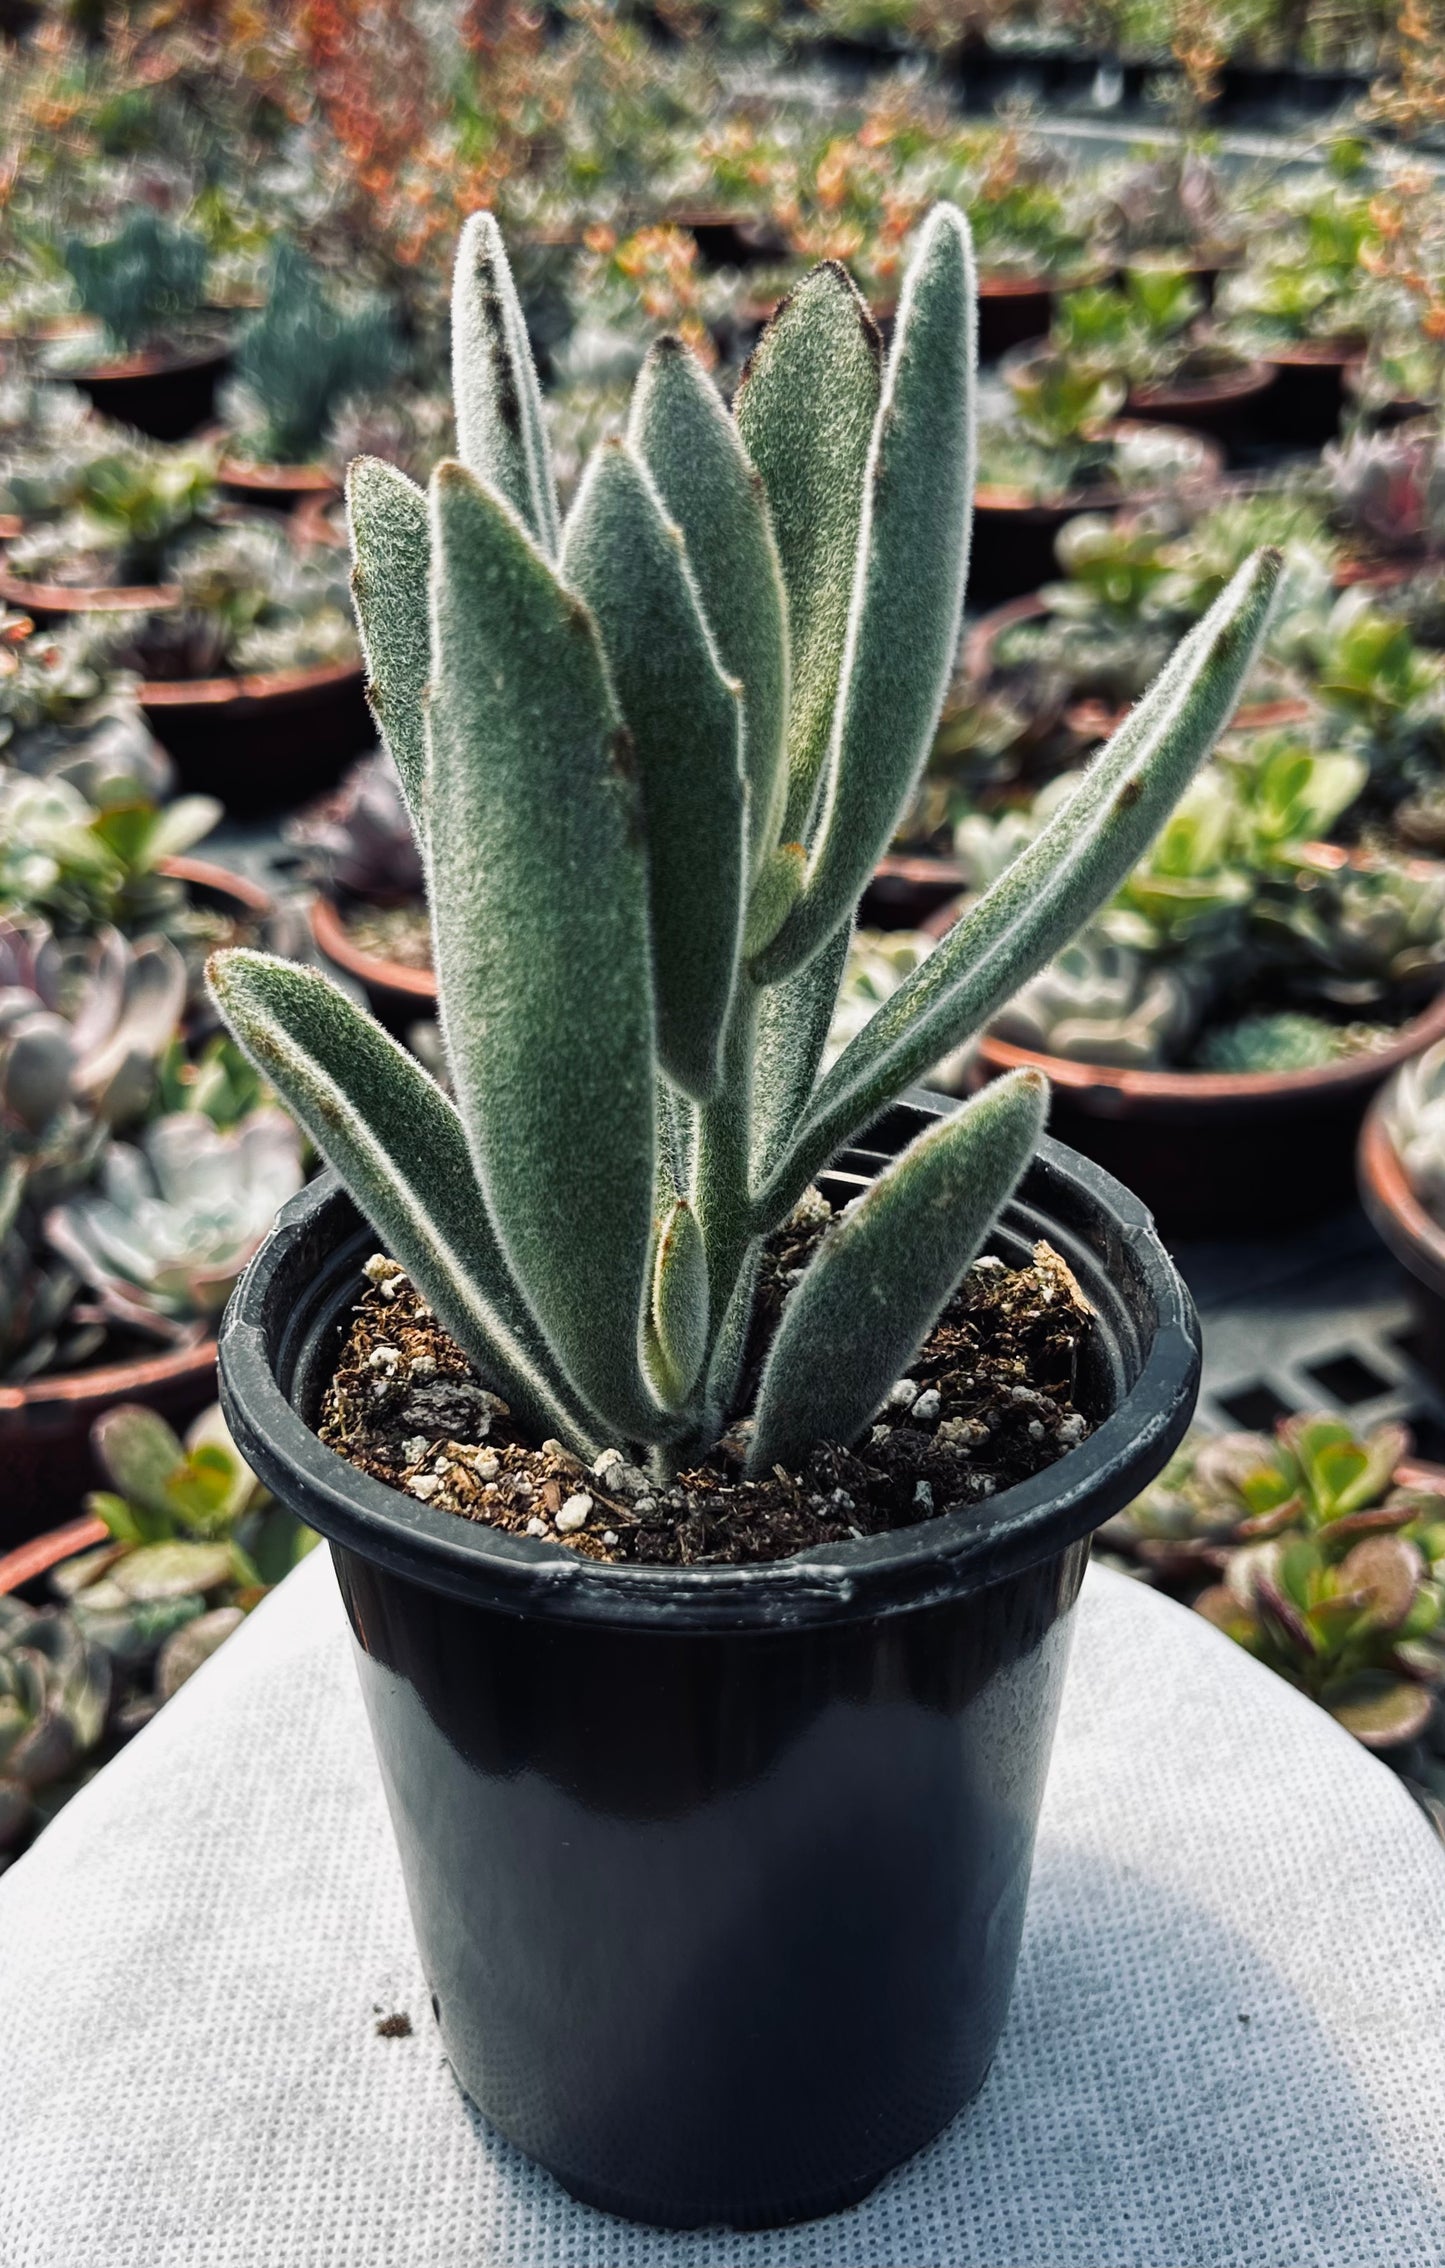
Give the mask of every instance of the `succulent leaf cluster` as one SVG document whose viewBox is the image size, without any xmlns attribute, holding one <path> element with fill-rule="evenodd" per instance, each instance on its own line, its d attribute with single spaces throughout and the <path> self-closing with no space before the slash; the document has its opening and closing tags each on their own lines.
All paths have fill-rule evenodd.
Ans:
<svg viewBox="0 0 1445 2268">
<path fill-rule="evenodd" d="M 624 438 L 602 445 L 560 525 L 542 406 L 506 256 L 490 215 L 468 222 L 457 261 L 452 333 L 459 460 L 438 467 L 425 496 L 390 467 L 362 462 L 350 474 L 356 598 L 378 719 L 401 778 L 426 871 L 453 1105 L 386 1035 L 319 975 L 249 954 L 218 955 L 212 982 L 230 1026 L 296 1112 L 445 1326 L 528 1421 L 592 1456 L 622 1440 L 673 1466 L 716 1442 L 736 1388 L 758 1254 L 834 1151 L 942 1054 L 966 1039 L 1073 933 L 1137 860 L 1228 717 L 1263 631 L 1280 565 L 1270 552 L 1249 561 L 1047 828 L 818 1078 L 857 899 L 913 792 L 952 672 L 966 576 L 973 465 L 974 280 L 967 224 L 941 205 L 920 231 L 886 360 L 849 277 L 829 264 L 807 277 L 764 334 L 732 412 L 679 341 L 658 341 L 639 372 Z M 859 1432 L 930 1327 L 1026 1165 L 1044 1117 L 1043 1082 L 1029 1072 L 999 1083 L 916 1141 L 827 1235 L 786 1305 L 764 1368 L 748 1453 L 755 1473 Z"/>
<path fill-rule="evenodd" d="M 377 301 L 349 308 L 337 303 L 316 267 L 292 241 L 283 238 L 274 249 L 265 308 L 245 330 L 233 359 L 240 399 L 235 403 L 241 435 L 258 457 L 286 464 L 306 463 L 322 450 L 333 416 L 348 396 L 379 393 L 398 369 L 399 343 L 390 309 Z"/>
<path fill-rule="evenodd" d="M 1368 777 L 1362 756 L 1314 745 L 1287 732 L 1229 736 L 1187 789 L 1148 850 L 1086 933 L 1021 990 L 992 1026 L 998 1036 L 1045 1052 L 1103 1064 L 1154 1067 L 1186 1062 L 1210 1070 L 1271 1071 L 1312 1068 L 1379 1041 L 1382 1026 L 1411 1012 L 1430 994 L 1445 963 L 1445 878 L 1383 856 L 1356 863 L 1321 840 L 1354 805 Z M 955 849 L 975 890 L 986 887 L 1067 801 L 1072 783 L 1064 776 L 1041 790 L 1031 809 L 964 818 L 954 830 Z"/>
<path fill-rule="evenodd" d="M 1175 1585 L 1218 1573 L 1194 1599 L 1195 1608 L 1263 1662 L 1309 1694 L 1368 1746 L 1393 1749 L 1418 1738 L 1432 1722 L 1445 1665 L 1445 1497 L 1394 1484 L 1395 1469 L 1409 1448 L 1405 1428 L 1385 1424 L 1360 1437 L 1346 1421 L 1319 1413 L 1282 1419 L 1273 1436 L 1239 1434 L 1189 1439 L 1156 1482 L 1103 1535 Z"/>
<path fill-rule="evenodd" d="M 1322 451 L 1322 468 L 1333 508 L 1344 530 L 1392 554 L 1435 551 L 1445 539 L 1445 470 L 1437 421 L 1428 417 L 1377 431 L 1360 429 Z"/>
<path fill-rule="evenodd" d="M 299 1190 L 303 1177 L 299 1134 L 289 1117 L 272 1105 L 252 1109 L 236 1126 L 222 1130 L 202 1108 L 163 1113 L 143 1128 L 134 1142 L 109 1142 L 93 1181 L 51 1208 L 44 1219 L 47 1239 L 88 1289 L 103 1317 L 152 1339 L 180 1343 L 217 1319 L 247 1262 L 263 1240 L 280 1205 Z"/>
<path fill-rule="evenodd" d="M 149 204 L 135 206 L 113 235 L 91 240 L 75 234 L 66 240 L 63 254 L 83 311 L 99 319 L 115 348 L 130 351 L 159 339 L 170 339 L 194 320 L 203 303 L 209 252 L 202 236 L 169 222 Z"/>
<path fill-rule="evenodd" d="M 47 1800 L 97 1746 L 104 1730 L 112 1692 L 112 1668 L 103 1649 L 84 1636 L 72 1619 L 53 1609 L 35 1609 L 0 1595 L 0 1870 L 43 1821 Z"/>
</svg>

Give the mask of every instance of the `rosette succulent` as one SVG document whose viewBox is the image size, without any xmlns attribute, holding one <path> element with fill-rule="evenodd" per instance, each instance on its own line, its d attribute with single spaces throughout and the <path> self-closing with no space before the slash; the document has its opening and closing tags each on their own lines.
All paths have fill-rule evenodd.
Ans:
<svg viewBox="0 0 1445 2268">
<path fill-rule="evenodd" d="M 247 453 L 265 461 L 304 464 L 323 450 L 334 413 L 348 396 L 381 393 L 398 366 L 399 346 L 391 310 L 375 302 L 348 308 L 336 303 L 316 268 L 294 244 L 284 239 L 275 247 L 265 308 L 246 328 L 235 354 L 235 386 L 226 406 Z"/>
<path fill-rule="evenodd" d="M 203 1323 L 217 1319 L 245 1265 L 264 1237 L 279 1206 L 299 1189 L 303 1179 L 299 1135 L 283 1111 L 264 1106 L 227 1132 L 199 1110 L 163 1114 L 143 1129 L 136 1143 L 112 1142 L 106 1149 L 94 1184 L 49 1210 L 44 1224 L 48 1241 L 90 1291 L 104 1316 L 152 1338 L 176 1343 L 199 1335 Z"/>
<path fill-rule="evenodd" d="M 886 359 L 851 280 L 830 264 L 806 277 L 763 335 L 730 416 L 702 366 L 673 338 L 653 346 L 637 379 L 625 439 L 602 446 L 560 526 L 539 391 L 499 231 L 485 213 L 466 224 L 457 267 L 452 328 L 459 460 L 438 467 L 425 496 L 389 466 L 361 463 L 350 474 L 356 598 L 379 724 L 399 770 L 428 879 L 442 1019 L 455 1102 L 320 974 L 245 952 L 217 955 L 212 983 L 231 1027 L 348 1183 L 377 1235 L 458 1343 L 522 1419 L 592 1460 L 625 1442 L 668 1471 L 716 1445 L 737 1388 L 759 1253 L 836 1149 L 944 1053 L 966 1041 L 1064 943 L 1133 866 L 1228 717 L 1264 629 L 1281 563 L 1268 551 L 1249 561 L 1036 842 L 895 992 L 820 1080 L 818 1072 L 859 895 L 914 791 L 953 668 L 968 564 L 975 297 L 967 224 L 946 204 L 920 230 Z M 782 1310 L 750 1420 L 750 1470 L 804 1458 L 815 1441 L 856 1438 L 935 1320 L 1029 1160 L 1044 1116 L 1043 1080 L 1027 1071 L 995 1085 L 914 1142 L 828 1234 Z"/>
</svg>

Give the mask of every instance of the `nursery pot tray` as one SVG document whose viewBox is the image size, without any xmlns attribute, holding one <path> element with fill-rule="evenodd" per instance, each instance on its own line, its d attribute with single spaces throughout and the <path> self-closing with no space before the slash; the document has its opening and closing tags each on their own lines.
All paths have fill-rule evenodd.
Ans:
<svg viewBox="0 0 1445 2268">
<path fill-rule="evenodd" d="M 1197 1320 L 1143 1207 L 1098 1169 L 1047 1140 L 993 1240 L 1015 1262 L 1045 1236 L 1071 1265 L 1096 1316 L 1078 1392 L 1097 1430 L 1053 1468 L 977 1507 L 891 1534 L 743 1567 L 623 1567 L 461 1519 L 383 1486 L 323 1447 L 312 1429 L 374 1238 L 331 1176 L 290 1202 L 239 1287 L 222 1328 L 222 1400 L 241 1451 L 279 1498 L 330 1538 L 442 2043 L 462 2086 L 493 2124 L 586 2202 L 657 2225 L 775 2225 L 846 2207 L 941 2130 L 983 2084 L 1007 2009 L 1071 1617 L 1092 1531 L 1158 1471 L 1187 1425 L 1198 1384 Z M 842 1203 L 944 1105 L 922 1097 L 889 1112 L 862 1149 L 844 1153 L 822 1185 Z"/>
<path fill-rule="evenodd" d="M 215 1398 L 215 1338 L 204 1337 L 157 1353 L 67 1373 L 53 1373 L 16 1385 L 0 1385 L 0 1549 L 8 1551 L 51 1529 L 59 1520 L 79 1513 L 85 1490 L 102 1485 L 104 1477 L 92 1454 L 89 1431 L 95 1419 L 117 1403 L 139 1401 L 158 1411 L 179 1429 Z"/>
<path fill-rule="evenodd" d="M 212 420 L 217 385 L 231 364 L 229 348 L 219 348 L 188 356 L 150 351 L 67 370 L 63 377 L 86 394 L 98 412 L 158 440 L 169 442 L 184 440 Z"/>
<path fill-rule="evenodd" d="M 1355 1143 L 1366 1108 L 1391 1071 L 1445 1035 L 1445 993 L 1425 1011 L 1401 1027 L 1389 1047 L 1310 1070 L 1274 1073 L 1228 1073 L 1105 1067 L 1060 1058 L 983 1035 L 977 1059 L 984 1079 L 1026 1064 L 1043 1068 L 1052 1083 L 1050 1123 L 1058 1133 L 1133 1186 L 1171 1239 L 1275 1234 L 1300 1227 L 1349 1202 Z"/>
<path fill-rule="evenodd" d="M 1364 1210 L 1383 1242 L 1412 1278 L 1413 1301 L 1420 1321 L 1425 1361 L 1433 1376 L 1445 1383 L 1445 1231 L 1417 1196 L 1396 1149 L 1386 1120 L 1384 1095 L 1375 1096 L 1361 1127 L 1357 1162 L 1359 1191 Z"/>
<path fill-rule="evenodd" d="M 367 951 L 355 943 L 335 902 L 320 892 L 309 903 L 309 922 L 314 942 L 324 957 L 362 985 L 374 1014 L 389 1029 L 399 1034 L 416 1021 L 436 1012 L 437 984 L 434 969 L 423 969 Z"/>
<path fill-rule="evenodd" d="M 371 743 L 374 733 L 363 691 L 363 670 L 359 660 L 241 677 L 142 682 L 138 697 L 148 725 L 174 760 L 184 788 L 218 796 L 233 817 L 248 817 L 298 806 L 337 782 L 349 761 Z"/>
</svg>

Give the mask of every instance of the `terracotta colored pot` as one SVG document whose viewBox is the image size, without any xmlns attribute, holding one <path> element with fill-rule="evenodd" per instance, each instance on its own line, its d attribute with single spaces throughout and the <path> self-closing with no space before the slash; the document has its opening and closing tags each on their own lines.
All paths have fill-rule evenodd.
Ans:
<svg viewBox="0 0 1445 2268">
<path fill-rule="evenodd" d="M 1357 1157 L 1358 1187 L 1364 1210 L 1383 1242 L 1411 1277 L 1413 1301 L 1419 1321 L 1422 1358 L 1433 1377 L 1445 1384 L 1445 1231 L 1416 1195 L 1388 1129 L 1385 1094 L 1373 1100 L 1361 1127 Z"/>
<path fill-rule="evenodd" d="M 105 1541 L 109 1533 L 103 1521 L 89 1516 L 83 1516 L 46 1532 L 0 1557 L 0 1598 L 36 1584 L 55 1567 Z"/>
<path fill-rule="evenodd" d="M 213 419 L 216 387 L 230 365 L 230 349 L 215 349 L 194 356 L 170 355 L 153 350 L 64 371 L 65 380 L 83 390 L 99 413 L 161 441 L 179 441 L 190 436 Z"/>
<path fill-rule="evenodd" d="M 396 1034 L 403 1034 L 411 1024 L 436 1013 L 437 987 L 434 971 L 419 969 L 366 951 L 354 943 L 334 902 L 320 893 L 312 901 L 308 913 L 313 939 L 323 956 L 362 985 L 376 1018 Z"/>
<path fill-rule="evenodd" d="M 1154 503 L 1169 491 L 1162 489 L 1122 492 L 1079 491 L 1043 501 L 1024 491 L 985 483 L 976 489 L 967 599 L 970 607 L 992 607 L 1034 591 L 1057 574 L 1053 543 L 1059 530 L 1069 519 L 1085 511 L 1111 515 L 1126 506 L 1134 508 Z M 1202 434 L 1194 436 L 1201 452 L 1196 477 L 1217 477 L 1223 471 L 1224 455 L 1221 445 Z M 1151 430 L 1143 420 L 1124 420 L 1107 428 L 1113 438 L 1125 438 Z"/>
<path fill-rule="evenodd" d="M 274 911 L 274 899 L 262 885 L 223 865 L 201 858 L 179 856 L 161 860 L 159 870 L 166 875 L 184 882 L 192 894 L 205 903 L 216 905 L 236 918 L 262 924 Z"/>
<path fill-rule="evenodd" d="M 139 687 L 140 706 L 149 726 L 173 759 L 185 789 L 219 796 L 232 816 L 242 817 L 295 808 L 337 783 L 349 762 L 373 743 L 375 735 L 364 697 L 363 667 L 358 660 L 240 677 L 168 681 L 146 680 Z"/>
<path fill-rule="evenodd" d="M 173 611 L 182 602 L 179 587 L 172 585 L 94 586 L 39 583 L 17 575 L 5 565 L 0 565 L 0 599 L 25 611 L 41 624 L 59 621 L 77 613 L 151 613 Z"/>
<path fill-rule="evenodd" d="M 1317 448 L 1338 437 L 1349 375 L 1363 360 L 1367 342 L 1359 336 L 1333 340 L 1304 341 L 1271 348 L 1266 358 L 1274 374 L 1274 383 L 1262 408 L 1262 425 L 1266 436 L 1300 448 Z"/>
<path fill-rule="evenodd" d="M 57 1519 L 78 1513 L 85 1490 L 102 1484 L 103 1477 L 92 1455 L 89 1436 L 93 1420 L 119 1402 L 139 1401 L 157 1410 L 179 1429 L 215 1398 L 215 1339 L 205 1336 L 189 1344 L 133 1359 L 39 1378 L 20 1385 L 0 1385 L 0 1547 L 17 1547 L 55 1526 Z"/>
<path fill-rule="evenodd" d="M 1362 1119 L 1371 1100 L 1394 1068 L 1445 1036 L 1444 994 L 1401 1028 L 1388 1048 L 1309 1071 L 1245 1074 L 1112 1068 L 1079 1063 L 985 1036 L 979 1042 L 980 1081 L 1029 1063 L 1044 1068 L 1052 1083 L 1050 1130 L 1116 1175 L 1151 1208 L 1165 1237 L 1196 1238 L 1272 1234 L 1303 1225 L 1349 1201 L 1353 1154 Z"/>
<path fill-rule="evenodd" d="M 1277 375 L 1269 363 L 1261 360 L 1247 363 L 1241 370 L 1194 383 L 1168 384 L 1131 389 L 1126 404 L 1131 417 L 1182 427 L 1214 437 L 1232 454 L 1258 435 L 1265 402 L 1272 397 Z"/>
<path fill-rule="evenodd" d="M 888 856 L 880 861 L 864 893 L 858 914 L 862 926 L 886 930 L 916 929 L 954 900 L 966 885 L 966 872 L 956 860 L 939 856 L 923 854 Z"/>
<path fill-rule="evenodd" d="M 245 504 L 289 512 L 309 498 L 319 497 L 328 503 L 340 493 L 341 483 L 327 467 L 318 463 L 298 464 L 258 462 L 225 454 L 225 433 L 218 429 L 202 438 L 215 440 L 221 447 L 216 479 L 223 494 Z"/>
</svg>

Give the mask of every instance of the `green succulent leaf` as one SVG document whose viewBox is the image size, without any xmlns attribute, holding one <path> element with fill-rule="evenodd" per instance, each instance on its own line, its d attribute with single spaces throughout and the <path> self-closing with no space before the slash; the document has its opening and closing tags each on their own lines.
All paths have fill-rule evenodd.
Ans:
<svg viewBox="0 0 1445 2268">
<path fill-rule="evenodd" d="M 906 278 L 868 457 L 856 568 L 816 838 L 803 896 L 761 963 L 761 974 L 774 978 L 807 961 L 851 915 L 868 877 L 894 831 L 928 753 L 956 658 L 968 566 L 974 475 L 973 383 L 976 360 L 976 287 L 968 224 L 954 207 L 941 203 L 928 218 Z"/>
<path fill-rule="evenodd" d="M 681 1198 L 670 1207 L 659 1228 L 655 1251 L 648 1335 L 649 1367 L 662 1398 L 673 1408 L 685 1402 L 698 1378 L 707 1350 L 709 1295 L 706 1249 L 695 1211 Z"/>
<path fill-rule="evenodd" d="M 429 700 L 432 879 L 440 1011 L 458 1102 L 488 1210 L 513 1274 L 562 1370 L 584 1402 L 612 1425 L 648 1439 L 660 1414 L 641 1365 L 641 1331 L 653 1229 L 655 1044 L 649 889 L 641 800 L 593 620 L 580 599 L 564 587 L 511 510 L 459 465 L 446 464 L 432 477 L 434 674 Z"/>
<path fill-rule="evenodd" d="M 1050 822 L 853 1040 L 820 1084 L 791 1151 L 778 1163 L 757 1202 L 758 1227 L 764 1232 L 782 1218 L 834 1150 L 944 1054 L 970 1038 L 1104 903 L 1138 860 L 1230 716 L 1265 629 L 1282 566 L 1280 553 L 1262 550 L 1249 561 L 1189 636 Z"/>
<path fill-rule="evenodd" d="M 168 1522 L 174 1513 L 168 1485 L 185 1460 L 184 1446 L 160 1414 L 141 1404 L 124 1404 L 104 1412 L 92 1426 L 91 1439 L 97 1456 L 122 1496 L 131 1504 Z"/>
<path fill-rule="evenodd" d="M 755 1053 L 750 1167 L 753 1187 L 762 1184 L 798 1124 L 812 1094 L 834 1014 L 848 956 L 851 927 L 844 924 L 821 952 L 793 975 L 763 989 L 760 1000 Z"/>
<path fill-rule="evenodd" d="M 1004 1078 L 914 1141 L 830 1230 L 786 1303 L 764 1369 L 748 1466 L 754 1475 L 797 1464 L 816 1441 L 852 1443 L 917 1352 L 1011 1194 L 1035 1149 L 1047 1112 L 1047 1084 L 1041 1074 L 1024 1070 Z"/>
<path fill-rule="evenodd" d="M 559 539 L 557 503 L 544 411 L 524 319 L 499 228 L 491 212 L 473 213 L 463 229 L 455 267 L 452 306 L 453 385 L 459 460 L 511 504 L 543 550 L 555 557 Z"/>
<path fill-rule="evenodd" d="M 642 464 L 622 442 L 606 444 L 592 461 L 564 533 L 561 575 L 592 611 L 636 766 L 646 831 L 660 1057 L 664 1071 L 686 1091 L 705 1098 L 720 1077 L 723 1035 L 737 974 L 746 881 L 746 785 L 743 773 L 740 688 L 723 674 L 702 614 L 682 542 Z"/>
<path fill-rule="evenodd" d="M 651 350 L 636 383 L 627 436 L 652 477 L 668 514 L 680 528 L 708 626 L 725 671 L 742 684 L 745 722 L 744 761 L 749 790 L 749 846 L 754 867 L 777 841 L 786 787 L 786 742 L 789 696 L 787 605 L 777 548 L 761 483 L 712 382 L 680 341 L 664 337 Z"/>
<path fill-rule="evenodd" d="M 425 818 L 426 748 L 424 698 L 430 667 L 430 545 L 426 495 L 395 467 L 372 457 L 359 457 L 347 469 L 347 497 L 353 559 L 351 589 L 368 675 L 368 699 L 378 728 L 400 776 L 413 829 L 424 851 L 427 838 Z"/>
<path fill-rule="evenodd" d="M 396 1259 L 480 1372 L 526 1422 L 595 1455 L 602 1446 L 589 1419 L 566 1388 L 505 1261 L 476 1184 L 464 1128 L 455 1108 L 411 1056 L 321 974 L 243 949 L 213 955 L 208 972 L 215 1001 L 239 1044 L 273 1084 L 329 1164 L 335 1167 L 387 1253 Z"/>
<path fill-rule="evenodd" d="M 782 831 L 784 841 L 805 841 L 831 734 L 855 577 L 867 463 L 880 396 L 882 347 L 866 304 L 844 268 L 831 261 L 814 268 L 775 312 L 744 372 L 733 408 L 742 442 L 766 489 L 787 594 L 792 670 L 787 748 L 788 788 Z"/>
</svg>

